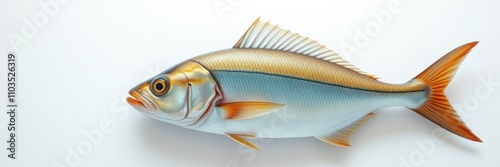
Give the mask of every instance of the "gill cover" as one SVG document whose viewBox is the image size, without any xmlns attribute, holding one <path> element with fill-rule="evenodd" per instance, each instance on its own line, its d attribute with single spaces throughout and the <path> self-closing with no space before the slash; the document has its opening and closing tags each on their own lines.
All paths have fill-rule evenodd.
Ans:
<svg viewBox="0 0 500 167">
<path fill-rule="evenodd" d="M 186 61 L 170 72 L 175 73 L 182 73 L 186 76 L 188 88 L 187 95 L 188 96 L 187 101 L 188 113 L 185 119 L 182 124 L 185 125 L 192 125 L 198 122 L 202 117 L 206 113 L 214 106 L 216 101 L 222 97 L 217 83 L 212 76 L 209 71 L 199 64 L 199 63 L 191 61 Z"/>
</svg>

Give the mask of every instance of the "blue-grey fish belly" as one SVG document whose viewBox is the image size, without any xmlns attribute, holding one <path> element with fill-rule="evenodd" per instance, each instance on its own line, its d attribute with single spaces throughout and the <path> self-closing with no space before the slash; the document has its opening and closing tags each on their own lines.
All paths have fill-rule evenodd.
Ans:
<svg viewBox="0 0 500 167">
<path fill-rule="evenodd" d="M 253 72 L 233 71 L 216 71 L 213 74 L 217 81 L 224 96 L 224 102 L 253 101 L 258 101 L 276 103 L 287 105 L 284 108 L 267 115 L 245 120 L 224 120 L 220 109 L 216 108 L 210 113 L 207 118 L 198 129 L 199 130 L 218 134 L 229 133 L 249 133 L 257 135 L 257 137 L 276 138 L 301 137 L 321 135 L 332 133 L 349 125 L 376 109 L 388 106 L 397 105 L 405 105 L 408 101 L 408 96 L 422 96 L 417 93 L 393 93 L 377 92 L 357 89 L 346 86 L 330 84 L 286 76 Z"/>
</svg>

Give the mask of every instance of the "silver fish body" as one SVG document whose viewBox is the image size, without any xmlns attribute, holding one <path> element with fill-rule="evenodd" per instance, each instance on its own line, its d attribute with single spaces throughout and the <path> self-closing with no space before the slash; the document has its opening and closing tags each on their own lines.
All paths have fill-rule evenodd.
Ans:
<svg viewBox="0 0 500 167">
<path fill-rule="evenodd" d="M 141 112 L 155 119 L 194 130 L 225 135 L 237 142 L 252 149 L 259 149 L 246 138 L 287 138 L 312 136 L 332 145 L 349 146 L 349 138 L 361 125 L 374 116 L 373 110 L 391 106 L 403 106 L 408 108 L 449 131 L 472 141 L 482 142 L 463 122 L 448 101 L 444 91 L 462 61 L 477 42 L 467 43 L 451 51 L 408 82 L 400 84 L 393 84 L 381 82 L 374 76 L 358 69 L 335 53 L 317 42 L 273 25 L 256 20 L 233 48 L 204 54 L 181 63 L 134 87 L 129 92 L 131 96 L 127 98 L 128 103 Z"/>
<path fill-rule="evenodd" d="M 392 106 L 404 106 L 412 108 L 421 105 L 426 99 L 428 94 L 425 90 L 398 92 L 388 92 L 377 90 L 367 90 L 313 80 L 276 74 L 272 74 L 258 71 L 228 70 L 209 69 L 224 95 L 224 102 L 253 101 L 264 101 L 287 105 L 277 111 L 257 118 L 242 120 L 227 120 L 223 118 L 224 112 L 219 108 L 213 108 L 206 119 L 193 129 L 217 134 L 234 133 L 246 133 L 251 132 L 259 138 L 268 136 L 271 129 L 273 138 L 303 137 L 325 135 L 337 131 L 350 125 L 376 109 Z M 259 63 L 273 61 L 277 51 L 246 49 L 231 49 L 205 55 L 194 60 L 203 61 L 203 56 L 210 57 L 217 57 L 217 62 L 227 62 L 236 66 L 238 62 L 230 59 L 244 57 L 257 58 Z M 293 61 L 302 55 L 291 53 L 281 53 L 288 56 L 279 58 L 280 62 L 276 62 L 277 65 L 287 64 L 286 62 Z M 327 73 L 333 77 L 340 72 L 332 71 Z M 387 84 L 386 87 L 397 87 L 398 85 Z M 319 70 L 317 74 L 325 72 Z M 371 80 L 367 76 L 365 80 Z"/>
</svg>

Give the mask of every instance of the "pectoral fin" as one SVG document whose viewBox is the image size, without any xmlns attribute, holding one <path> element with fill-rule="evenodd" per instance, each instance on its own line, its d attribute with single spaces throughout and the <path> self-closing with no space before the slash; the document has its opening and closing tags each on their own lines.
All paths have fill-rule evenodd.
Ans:
<svg viewBox="0 0 500 167">
<path fill-rule="evenodd" d="M 234 134 L 226 133 L 227 136 L 238 143 L 251 149 L 255 150 L 259 150 L 259 148 L 254 145 L 246 140 L 244 137 L 249 138 L 255 138 L 255 136 L 254 135 L 240 134 Z"/>
<path fill-rule="evenodd" d="M 231 120 L 235 120 L 248 119 L 254 118 L 268 114 L 284 107 L 286 105 L 267 102 L 261 102 L 249 101 L 251 102 L 246 101 L 244 102 L 233 102 L 216 105 L 224 111 L 225 115 L 225 119 Z"/>
<path fill-rule="evenodd" d="M 373 113 L 369 113 L 369 114 L 363 117 L 356 122 L 347 127 L 340 130 L 332 134 L 323 136 L 316 136 L 316 138 L 324 142 L 334 145 L 342 147 L 346 147 L 350 146 L 349 141 L 350 136 L 362 125 L 368 121 L 369 119 L 374 117 L 376 115 Z"/>
</svg>

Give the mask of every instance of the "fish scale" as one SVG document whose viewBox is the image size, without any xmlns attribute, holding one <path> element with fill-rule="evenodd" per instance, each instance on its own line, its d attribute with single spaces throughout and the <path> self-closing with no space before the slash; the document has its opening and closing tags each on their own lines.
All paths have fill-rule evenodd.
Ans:
<svg viewBox="0 0 500 167">
<path fill-rule="evenodd" d="M 462 121 L 445 96 L 444 90 L 453 77 L 460 64 L 477 42 L 467 43 L 451 51 L 415 77 L 405 83 L 397 84 L 381 82 L 373 75 L 360 70 L 329 49 L 315 41 L 279 27 L 257 19 L 244 34 L 233 48 L 221 50 L 201 55 L 185 61 L 161 73 L 131 89 L 127 102 L 139 111 L 155 119 L 190 129 L 211 133 L 225 135 L 237 142 L 252 149 L 259 149 L 246 138 L 280 138 L 313 137 L 330 144 L 340 146 L 350 146 L 349 138 L 357 129 L 375 115 L 372 111 L 391 106 L 404 106 L 451 132 L 472 141 L 482 142 Z"/>
</svg>

